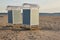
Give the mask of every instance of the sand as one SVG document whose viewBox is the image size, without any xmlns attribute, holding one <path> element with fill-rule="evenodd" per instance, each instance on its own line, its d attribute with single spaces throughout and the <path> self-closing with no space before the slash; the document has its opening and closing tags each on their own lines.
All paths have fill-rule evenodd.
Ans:
<svg viewBox="0 0 60 40">
<path fill-rule="evenodd" d="M 31 31 L 31 30 L 22 31 L 18 31 L 6 30 L 0 30 L 0 40 L 60 40 L 60 31 L 56 31 L 48 30 L 35 30 Z"/>
</svg>

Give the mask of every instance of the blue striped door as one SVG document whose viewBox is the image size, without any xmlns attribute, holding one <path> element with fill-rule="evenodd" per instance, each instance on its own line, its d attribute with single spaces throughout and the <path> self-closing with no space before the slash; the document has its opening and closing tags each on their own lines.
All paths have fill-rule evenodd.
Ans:
<svg viewBox="0 0 60 40">
<path fill-rule="evenodd" d="M 8 13 L 8 23 L 13 23 L 12 14 L 12 10 L 9 10 Z"/>
<path fill-rule="evenodd" d="M 23 24 L 31 25 L 30 24 L 30 9 L 23 9 Z"/>
</svg>

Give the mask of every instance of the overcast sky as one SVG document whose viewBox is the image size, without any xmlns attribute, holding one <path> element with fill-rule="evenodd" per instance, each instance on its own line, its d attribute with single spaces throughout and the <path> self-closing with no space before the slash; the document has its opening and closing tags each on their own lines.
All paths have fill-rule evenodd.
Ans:
<svg viewBox="0 0 60 40">
<path fill-rule="evenodd" d="M 22 6 L 23 3 L 29 3 L 38 4 L 40 7 L 40 12 L 60 12 L 60 0 L 0 0 L 0 12 L 6 12 L 7 10 L 6 9 L 8 5 L 21 6 Z"/>
</svg>

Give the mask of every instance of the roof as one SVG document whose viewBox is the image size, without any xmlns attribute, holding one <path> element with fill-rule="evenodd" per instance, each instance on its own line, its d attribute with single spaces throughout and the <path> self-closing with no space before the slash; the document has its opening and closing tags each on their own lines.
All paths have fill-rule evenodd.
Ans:
<svg viewBox="0 0 60 40">
<path fill-rule="evenodd" d="M 21 6 L 6 6 L 9 7 L 15 7 L 16 8 L 20 7 L 21 9 Z"/>
<path fill-rule="evenodd" d="M 34 4 L 24 3 L 23 6 L 25 5 L 29 5 L 31 7 L 40 7 L 36 4 Z"/>
<path fill-rule="evenodd" d="M 22 8 L 22 6 L 7 6 L 7 10 L 17 10 Z"/>
</svg>

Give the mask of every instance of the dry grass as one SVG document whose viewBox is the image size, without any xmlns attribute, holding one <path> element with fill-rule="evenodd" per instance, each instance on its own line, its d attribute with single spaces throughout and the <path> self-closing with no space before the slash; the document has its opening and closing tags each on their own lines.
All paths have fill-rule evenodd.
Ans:
<svg viewBox="0 0 60 40">
<path fill-rule="evenodd" d="M 45 29 L 45 30 L 47 29 L 50 30 L 48 29 L 53 30 L 60 30 L 60 16 L 40 16 L 40 25 L 41 29 Z"/>
<path fill-rule="evenodd" d="M 0 40 L 60 40 L 60 17 L 54 16 L 56 17 L 52 16 L 40 16 L 40 24 L 41 30 L 20 30 L 18 31 L 14 30 L 16 31 L 10 30 L 0 30 Z M 57 30 L 57 31 L 56 32 L 56 30 Z M 58 30 L 59 30 L 59 31 L 58 32 Z"/>
</svg>

